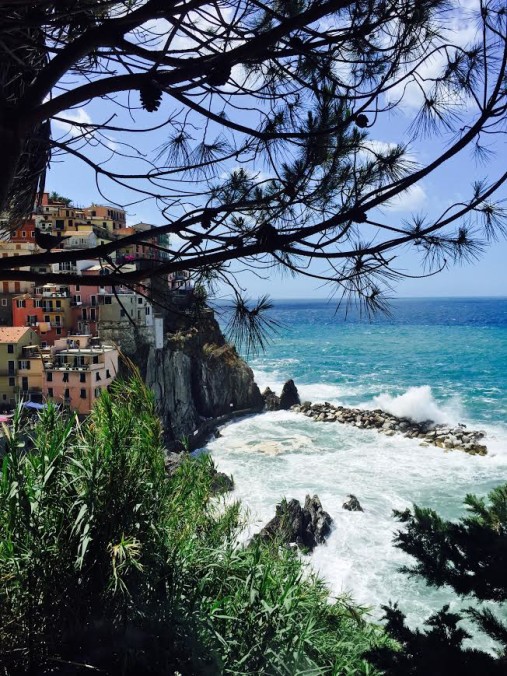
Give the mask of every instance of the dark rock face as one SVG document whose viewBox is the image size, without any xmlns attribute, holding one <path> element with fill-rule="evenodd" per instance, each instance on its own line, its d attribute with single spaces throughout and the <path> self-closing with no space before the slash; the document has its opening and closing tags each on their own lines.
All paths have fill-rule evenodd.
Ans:
<svg viewBox="0 0 507 676">
<path fill-rule="evenodd" d="M 265 409 L 269 411 L 276 411 L 280 409 L 280 398 L 267 386 L 262 395 L 264 401 Z"/>
<path fill-rule="evenodd" d="M 211 487 L 211 493 L 214 495 L 219 495 L 234 490 L 234 482 L 232 478 L 224 473 L 220 472 L 215 469 L 212 476 Z M 165 463 L 166 472 L 170 476 L 176 472 L 184 460 L 190 456 L 185 452 L 171 452 L 166 454 Z"/>
<path fill-rule="evenodd" d="M 216 471 L 214 474 L 212 481 L 211 488 L 213 494 L 218 495 L 235 490 L 234 489 L 234 483 L 233 478 L 224 473 Z"/>
<path fill-rule="evenodd" d="M 298 500 L 282 501 L 276 508 L 275 516 L 260 532 L 256 537 L 265 542 L 276 541 L 287 545 L 295 543 L 299 549 L 312 552 L 317 544 L 323 543 L 331 531 L 332 519 L 328 513 L 323 510 L 320 500 L 316 495 L 312 497 L 307 494 L 303 508 Z"/>
<path fill-rule="evenodd" d="M 264 401 L 254 380 L 253 372 L 239 356 L 233 347 L 227 344 L 213 316 L 210 312 L 205 318 L 200 320 L 199 327 L 192 327 L 176 334 L 167 334 L 163 349 L 149 348 L 146 363 L 146 383 L 154 392 L 160 417 L 163 423 L 166 443 L 169 445 L 191 434 L 201 425 L 204 419 L 216 417 L 246 409 L 260 412 L 264 406 Z"/>
<path fill-rule="evenodd" d="M 289 410 L 293 406 L 300 405 L 300 399 L 297 388 L 294 383 L 295 382 L 291 379 L 284 384 L 280 398 L 280 409 L 285 410 Z"/>
<path fill-rule="evenodd" d="M 349 500 L 347 501 L 342 505 L 343 509 L 350 511 L 364 511 L 359 501 L 356 496 L 355 496 L 351 494 L 349 495 L 348 496 Z"/>
</svg>

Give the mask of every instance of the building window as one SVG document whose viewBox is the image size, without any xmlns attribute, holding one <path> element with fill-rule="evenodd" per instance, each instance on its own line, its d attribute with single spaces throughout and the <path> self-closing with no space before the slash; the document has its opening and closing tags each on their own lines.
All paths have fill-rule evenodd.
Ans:
<svg viewBox="0 0 507 676">
<path fill-rule="evenodd" d="M 46 374 L 46 378 L 47 382 L 52 382 L 53 380 L 53 373 L 51 372 L 47 372 Z"/>
<path fill-rule="evenodd" d="M 20 282 L 14 282 L 14 291 L 15 293 L 19 293 L 21 289 Z"/>
<path fill-rule="evenodd" d="M 9 354 L 13 354 L 14 352 L 14 344 L 8 344 L 7 350 Z"/>
<path fill-rule="evenodd" d="M 1 305 L 5 307 L 6 305 L 7 307 L 8 302 L 6 298 L 2 298 L 1 301 Z"/>
<path fill-rule="evenodd" d="M 15 385 L 15 378 L 13 377 L 9 377 L 9 385 L 10 387 L 14 387 Z"/>
<path fill-rule="evenodd" d="M 44 318 L 44 320 L 46 323 L 50 323 L 50 317 L 49 315 L 45 315 Z"/>
<path fill-rule="evenodd" d="M 22 377 L 22 387 L 21 385 L 22 391 L 27 392 L 29 388 L 28 378 L 26 377 Z"/>
<path fill-rule="evenodd" d="M 97 372 L 96 375 L 96 381 L 101 381 L 101 377 L 99 372 Z"/>
<path fill-rule="evenodd" d="M 80 285 L 76 285 L 75 288 L 76 292 L 80 291 Z"/>
<path fill-rule="evenodd" d="M 108 368 L 106 371 L 106 378 L 110 378 L 112 376 L 110 375 L 110 371 Z"/>
<path fill-rule="evenodd" d="M 80 381 L 81 383 L 85 383 L 86 381 L 86 374 L 84 373 L 80 373 Z"/>
<path fill-rule="evenodd" d="M 64 398 L 69 399 L 70 397 L 70 389 L 68 388 L 67 387 L 64 391 Z"/>
<path fill-rule="evenodd" d="M 100 397 L 101 392 L 101 388 L 100 387 L 96 387 L 98 388 L 95 388 L 95 396 L 96 398 Z"/>
<path fill-rule="evenodd" d="M 14 375 L 15 373 L 15 362 L 13 361 L 9 361 L 8 364 L 8 374 L 10 375 Z"/>
<path fill-rule="evenodd" d="M 150 315 L 150 308 L 148 305 L 145 309 L 145 315 L 148 316 Z"/>
<path fill-rule="evenodd" d="M 106 296 L 104 299 L 104 304 L 112 304 L 112 297 L 110 296 Z"/>
<path fill-rule="evenodd" d="M 80 392 L 80 398 L 82 399 L 86 399 L 86 389 L 81 389 Z"/>
<path fill-rule="evenodd" d="M 138 297 L 138 303 L 139 305 L 143 303 L 143 299 L 142 297 Z"/>
<path fill-rule="evenodd" d="M 34 231 L 33 230 L 30 234 L 30 238 L 34 239 L 35 235 Z"/>
<path fill-rule="evenodd" d="M 26 301 L 24 300 L 17 300 L 16 302 L 17 308 L 25 308 L 26 306 Z"/>
<path fill-rule="evenodd" d="M 99 359 L 98 355 L 94 355 L 93 358 L 93 364 L 97 364 L 99 363 Z"/>
<path fill-rule="evenodd" d="M 63 375 L 63 382 L 65 383 L 69 382 L 69 374 L 68 372 L 64 372 Z"/>
<path fill-rule="evenodd" d="M 62 328 L 58 327 L 57 329 L 56 327 L 56 335 L 62 335 Z"/>
<path fill-rule="evenodd" d="M 48 388 L 48 395 L 49 397 L 53 397 L 53 388 Z"/>
<path fill-rule="evenodd" d="M 26 238 L 26 231 L 22 231 L 21 234 L 22 237 L 25 238 Z"/>
<path fill-rule="evenodd" d="M 60 300 L 56 300 L 55 302 L 56 306 L 56 308 L 61 308 L 61 302 Z"/>
<path fill-rule="evenodd" d="M 21 370 L 30 370 L 30 361 L 28 360 L 22 360 L 18 362 L 18 368 Z"/>
</svg>

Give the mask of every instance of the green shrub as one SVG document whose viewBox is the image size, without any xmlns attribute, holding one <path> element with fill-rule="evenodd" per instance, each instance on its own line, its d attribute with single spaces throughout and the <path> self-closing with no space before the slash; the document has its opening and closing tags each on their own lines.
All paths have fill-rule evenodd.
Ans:
<svg viewBox="0 0 507 676">
<path fill-rule="evenodd" d="M 214 468 L 211 458 L 187 459 L 172 477 L 165 472 L 161 430 L 151 394 L 136 376 L 104 393 L 89 418 L 82 424 L 49 405 L 31 434 L 23 429 L 20 414 L 16 414 L 3 459 L 0 492 L 0 657 L 5 674 L 26 673 L 88 673 L 91 665 L 106 673 L 261 674 L 377 674 L 362 657 L 365 651 L 389 644 L 380 629 L 364 621 L 364 612 L 341 599 L 331 603 L 325 585 L 302 564 L 295 553 L 275 545 L 240 546 L 236 538 L 244 522 L 240 505 L 213 497 Z"/>
</svg>

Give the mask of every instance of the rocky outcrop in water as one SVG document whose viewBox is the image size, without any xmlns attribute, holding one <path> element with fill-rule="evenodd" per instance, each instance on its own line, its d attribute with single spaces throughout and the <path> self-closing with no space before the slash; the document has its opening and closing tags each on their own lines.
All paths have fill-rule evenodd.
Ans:
<svg viewBox="0 0 507 676">
<path fill-rule="evenodd" d="M 268 411 L 276 411 L 280 409 L 280 398 L 267 386 L 262 395 L 264 401 L 265 409 Z"/>
<path fill-rule="evenodd" d="M 288 410 L 301 403 L 297 388 L 293 380 L 291 379 L 284 384 L 280 397 L 267 386 L 262 395 L 264 400 L 265 408 L 268 411 Z"/>
<path fill-rule="evenodd" d="M 433 445 L 448 450 L 460 450 L 473 455 L 487 455 L 487 448 L 482 442 L 486 432 L 474 430 L 468 430 L 465 425 L 452 426 L 441 424 L 436 424 L 432 421 L 416 422 L 406 418 L 400 418 L 379 409 L 369 410 L 350 408 L 324 403 L 313 404 L 306 402 L 302 405 L 291 407 L 293 411 L 301 413 L 319 422 L 336 422 L 344 424 L 349 424 L 361 429 L 375 429 L 380 433 L 390 436 L 401 434 L 406 437 L 420 440 L 420 446 Z"/>
<path fill-rule="evenodd" d="M 355 495 L 349 494 L 348 496 L 349 500 L 342 504 L 342 508 L 349 511 L 359 511 L 363 512 L 364 511 L 359 501 Z"/>
<path fill-rule="evenodd" d="M 290 379 L 284 384 L 280 398 L 280 409 L 285 410 L 289 410 L 293 406 L 299 405 L 301 403 L 299 395 L 297 388 L 292 379 Z"/>
<path fill-rule="evenodd" d="M 332 519 L 328 513 L 323 510 L 320 500 L 315 494 L 312 498 L 307 494 L 303 508 L 298 500 L 294 499 L 288 501 L 284 500 L 276 506 L 275 516 L 260 532 L 256 537 L 265 542 L 275 542 L 287 545 L 295 544 L 301 551 L 311 552 L 317 544 L 323 543 L 331 531 Z"/>
</svg>

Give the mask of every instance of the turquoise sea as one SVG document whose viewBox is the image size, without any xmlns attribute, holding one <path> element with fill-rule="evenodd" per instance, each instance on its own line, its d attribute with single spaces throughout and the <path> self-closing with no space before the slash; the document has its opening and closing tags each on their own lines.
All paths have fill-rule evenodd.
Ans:
<svg viewBox="0 0 507 676">
<path fill-rule="evenodd" d="M 291 412 L 271 412 L 239 421 L 222 429 L 223 436 L 207 446 L 221 470 L 233 474 L 236 487 L 233 497 L 239 497 L 249 510 L 249 525 L 243 537 L 247 537 L 273 516 L 275 504 L 284 496 L 304 499 L 305 493 L 317 494 L 334 519 L 334 529 L 326 545 L 319 546 L 309 560 L 325 579 L 334 595 L 347 594 L 360 603 L 371 607 L 373 617 L 380 617 L 380 604 L 398 600 L 413 625 L 447 602 L 455 609 L 463 603 L 448 590 L 429 589 L 423 581 L 407 577 L 397 569 L 411 560 L 392 546 L 392 536 L 397 527 L 391 512 L 415 503 L 432 507 L 451 519 L 463 514 L 462 499 L 469 491 L 483 495 L 507 479 L 507 299 L 457 299 L 400 299 L 392 302 L 392 314 L 369 321 L 352 310 L 347 317 L 326 301 L 277 301 L 273 313 L 283 328 L 264 354 L 248 359 L 261 390 L 268 385 L 278 393 L 286 380 L 293 377 L 302 399 L 389 410 L 397 415 L 455 423 L 459 422 L 486 431 L 487 456 L 481 457 L 419 445 L 419 441 L 380 435 L 375 431 L 334 424 L 318 423 Z M 364 508 L 364 513 L 350 513 L 341 508 L 349 493 L 356 494 Z"/>
</svg>

